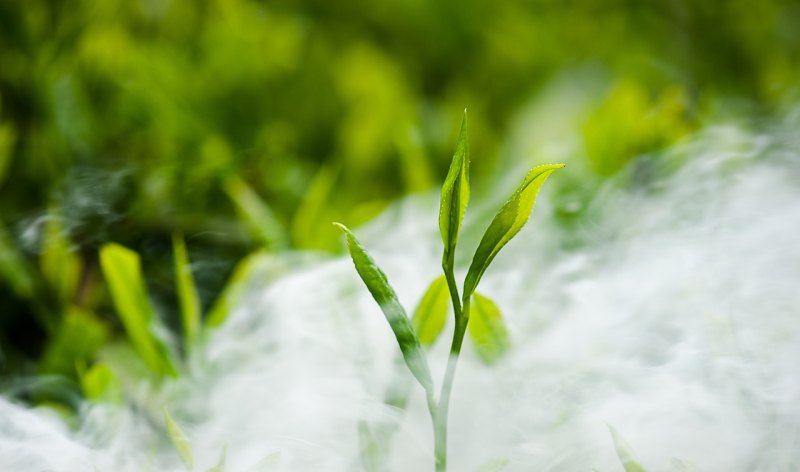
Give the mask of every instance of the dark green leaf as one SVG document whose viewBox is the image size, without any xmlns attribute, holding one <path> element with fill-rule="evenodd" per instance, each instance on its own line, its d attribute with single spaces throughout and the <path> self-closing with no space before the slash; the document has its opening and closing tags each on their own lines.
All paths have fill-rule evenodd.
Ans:
<svg viewBox="0 0 800 472">
<path fill-rule="evenodd" d="M 556 170 L 564 167 L 564 164 L 535 166 L 527 175 L 522 183 L 500 210 L 490 224 L 483 236 L 474 256 L 464 283 L 464 290 L 462 295 L 465 300 L 474 292 L 483 274 L 499 251 L 520 231 L 527 221 L 534 207 L 536 197 L 541 187 L 550 174 Z"/>
<path fill-rule="evenodd" d="M 349 250 L 356 269 L 364 283 L 383 312 L 397 340 L 407 366 L 413 375 L 427 392 L 433 392 L 433 384 L 429 368 L 416 333 L 396 295 L 383 272 L 375 263 L 364 248 L 348 228 L 341 224 L 335 223 L 345 233 Z"/>
<path fill-rule="evenodd" d="M 431 283 L 416 309 L 412 318 L 412 323 L 418 335 L 420 342 L 423 346 L 429 346 L 433 344 L 441 333 L 444 327 L 449 306 L 449 293 L 445 276 L 440 276 Z"/>
<path fill-rule="evenodd" d="M 470 191 L 469 182 L 469 154 L 467 124 L 467 115 L 465 110 L 456 147 L 449 170 L 441 191 L 439 218 L 440 232 L 444 246 L 443 265 L 447 270 L 452 270 L 453 262 L 461 224 L 468 204 Z"/>
<path fill-rule="evenodd" d="M 510 349 L 510 340 L 500 310 L 494 302 L 478 293 L 473 293 L 468 329 L 470 336 L 474 343 L 477 353 L 486 364 L 493 364 Z"/>
<path fill-rule="evenodd" d="M 149 301 L 141 271 L 139 256 L 135 252 L 114 243 L 103 246 L 100 251 L 100 263 L 113 301 L 123 325 L 134 348 L 152 371 L 159 375 L 176 375 L 165 346 L 154 334 L 153 326 L 155 316 L 154 311 Z"/>
</svg>

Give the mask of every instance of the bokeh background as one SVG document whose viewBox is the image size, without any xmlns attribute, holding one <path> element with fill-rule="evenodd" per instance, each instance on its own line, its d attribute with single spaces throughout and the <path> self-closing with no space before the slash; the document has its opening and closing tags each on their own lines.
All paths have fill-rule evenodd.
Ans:
<svg viewBox="0 0 800 472">
<path fill-rule="evenodd" d="M 0 0 L 0 372 L 5 393 L 24 400 L 70 408 L 88 391 L 80 373 L 111 345 L 126 344 L 126 335 L 107 290 L 98 259 L 99 246 L 115 241 L 140 253 L 147 287 L 157 312 L 180 347 L 181 329 L 173 266 L 173 235 L 184 234 L 203 311 L 207 314 L 239 262 L 249 254 L 304 250 L 327 252 L 342 251 L 332 220 L 355 226 L 372 218 L 390 203 L 412 193 L 433 191 L 446 174 L 463 109 L 469 108 L 472 175 L 478 194 L 489 195 L 507 168 L 568 159 L 572 171 L 552 181 L 558 196 L 553 199 L 565 247 L 582 245 L 581 226 L 588 220 L 593 193 L 602 185 L 636 186 L 675 165 L 658 154 L 707 123 L 723 120 L 754 128 L 794 104 L 800 79 L 800 4 L 790 0 L 671 1 L 645 2 L 630 0 L 386 1 L 120 0 Z M 511 129 L 527 113 L 531 130 Z M 511 134 L 531 139 L 510 142 Z"/>
</svg>

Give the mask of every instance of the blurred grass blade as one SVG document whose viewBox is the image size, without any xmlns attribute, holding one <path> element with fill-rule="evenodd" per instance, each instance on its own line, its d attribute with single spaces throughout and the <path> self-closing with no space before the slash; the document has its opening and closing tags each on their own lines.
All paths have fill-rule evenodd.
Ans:
<svg viewBox="0 0 800 472">
<path fill-rule="evenodd" d="M 464 290 L 462 295 L 465 300 L 474 292 L 483 274 L 499 251 L 520 231 L 527 221 L 534 207 L 536 197 L 541 187 L 550 174 L 556 170 L 564 167 L 564 164 L 535 166 L 527 175 L 522 183 L 496 215 L 484 234 L 475 253 L 464 283 Z"/>
<path fill-rule="evenodd" d="M 417 333 L 420 343 L 424 346 L 431 346 L 436 340 L 441 333 L 444 327 L 449 306 L 449 293 L 445 276 L 440 276 L 432 282 L 423 296 L 412 317 L 412 324 Z"/>
<path fill-rule="evenodd" d="M 45 226 L 43 245 L 40 260 L 40 268 L 45 280 L 55 293 L 60 304 L 66 304 L 75 294 L 81 274 L 81 261 L 75 251 L 71 248 L 71 244 L 65 233 L 60 216 L 54 215 L 49 218 Z"/>
<path fill-rule="evenodd" d="M 201 316 L 201 311 L 200 302 L 192 273 L 184 238 L 181 234 L 173 234 L 172 240 L 173 244 L 176 285 L 176 290 L 178 295 L 181 312 L 181 318 L 186 344 L 192 344 L 197 335 L 199 328 Z"/>
<path fill-rule="evenodd" d="M 247 470 L 247 472 L 270 472 L 275 471 L 277 467 L 280 463 L 281 456 L 280 451 L 276 451 L 267 455 Z"/>
<path fill-rule="evenodd" d="M 109 336 L 107 326 L 91 313 L 77 307 L 71 306 L 65 310 L 65 314 L 54 337 L 47 346 L 39 367 L 42 372 L 72 376 L 75 366 L 79 362 L 88 362 L 102 345 L 104 345 Z"/>
<path fill-rule="evenodd" d="M 440 232 L 444 246 L 443 265 L 447 270 L 452 270 L 456 245 L 458 240 L 461 225 L 468 204 L 470 192 L 469 181 L 469 156 L 467 122 L 467 114 L 465 109 L 456 147 L 449 170 L 441 191 L 439 218 Z"/>
<path fill-rule="evenodd" d="M 389 284 L 386 276 L 376 264 L 350 230 L 343 225 L 335 223 L 345 233 L 349 250 L 357 272 L 382 310 L 397 340 L 408 368 L 426 391 L 432 394 L 433 390 L 433 384 L 429 368 L 416 333 L 394 291 Z"/>
<path fill-rule="evenodd" d="M 227 453 L 227 443 L 223 448 L 221 452 L 219 460 L 215 466 L 207 470 L 207 472 L 225 472 L 225 465 Z"/>
<path fill-rule="evenodd" d="M 232 274 L 229 278 L 223 290 L 208 312 L 205 322 L 207 326 L 216 327 L 222 324 L 244 294 L 246 290 L 255 266 L 258 261 L 266 256 L 267 252 L 256 252 L 247 256 L 237 264 Z"/>
<path fill-rule="evenodd" d="M 496 304 L 491 299 L 474 292 L 468 329 L 470 337 L 473 341 L 477 352 L 483 362 L 490 365 L 494 363 L 510 349 L 510 339 L 500 311 Z"/>
<path fill-rule="evenodd" d="M 235 176 L 230 176 L 223 183 L 223 188 L 236 207 L 237 213 L 254 238 L 269 249 L 279 249 L 286 246 L 287 236 L 282 224 L 278 221 L 271 208 L 260 198 L 256 192 L 241 179 Z"/>
<path fill-rule="evenodd" d="M 100 251 L 100 263 L 114 304 L 132 344 L 149 368 L 158 375 L 176 376 L 176 372 L 171 362 L 165 345 L 154 335 L 152 325 L 155 317 L 153 308 L 150 304 L 141 271 L 139 256 L 133 251 L 119 245 L 111 243 L 103 246 Z"/>
<path fill-rule="evenodd" d="M 109 366 L 102 362 L 97 362 L 87 370 L 85 367 L 79 367 L 78 371 L 81 388 L 85 397 L 90 400 L 95 401 L 104 401 L 116 403 L 121 401 L 122 396 L 119 382 Z M 82 366 L 82 362 L 77 365 Z"/>
<path fill-rule="evenodd" d="M 509 462 L 509 460 L 505 458 L 495 458 L 486 462 L 480 466 L 477 472 L 500 472 L 505 469 Z"/>
<path fill-rule="evenodd" d="M 306 189 L 303 197 L 294 214 L 291 225 L 291 236 L 294 247 L 300 249 L 333 249 L 338 237 L 338 232 L 329 225 L 320 223 L 328 220 L 324 217 L 329 210 L 331 196 L 336 191 L 335 184 L 339 174 L 338 166 L 323 165 L 318 171 Z"/>
<path fill-rule="evenodd" d="M 32 298 L 36 289 L 36 283 L 31 269 L 23 255 L 18 251 L 15 242 L 0 221 L 0 276 L 9 284 L 11 288 L 18 297 L 26 299 Z"/>
<path fill-rule="evenodd" d="M 183 431 L 173 419 L 165 406 L 163 412 L 166 425 L 169 436 L 172 443 L 184 464 L 190 471 L 194 468 L 191 445 L 187 437 Z"/>
<path fill-rule="evenodd" d="M 618 432 L 614 428 L 609 425 L 608 427 L 611 434 L 618 457 L 622 465 L 626 472 L 647 472 L 647 470 L 640 464 L 636 461 L 630 448 L 626 442 Z"/>
</svg>

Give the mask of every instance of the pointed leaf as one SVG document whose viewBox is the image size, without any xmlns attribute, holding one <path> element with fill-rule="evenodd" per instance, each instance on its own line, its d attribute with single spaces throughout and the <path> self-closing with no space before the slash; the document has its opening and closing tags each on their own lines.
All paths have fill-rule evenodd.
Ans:
<svg viewBox="0 0 800 472">
<path fill-rule="evenodd" d="M 444 246 L 443 265 L 447 270 L 452 270 L 456 245 L 458 240 L 461 225 L 468 204 L 470 191 L 469 182 L 469 156 L 467 124 L 467 115 L 465 110 L 456 147 L 449 170 L 441 191 L 439 218 L 440 232 Z"/>
<path fill-rule="evenodd" d="M 169 413 L 168 409 L 165 406 L 163 410 L 166 426 L 172 443 L 184 464 L 189 470 L 193 470 L 193 460 L 191 446 L 187 437 L 183 431 L 173 419 Z"/>
<path fill-rule="evenodd" d="M 240 220 L 248 229 L 255 240 L 272 249 L 277 249 L 285 247 L 287 238 L 286 231 L 269 206 L 257 193 L 240 178 L 233 176 L 223 181 L 223 188 L 235 206 Z"/>
<path fill-rule="evenodd" d="M 165 345 L 155 336 L 152 325 L 155 317 L 154 311 L 149 301 L 141 271 L 139 256 L 134 251 L 113 243 L 102 246 L 100 253 L 100 263 L 114 304 L 132 345 L 151 370 L 156 374 L 175 376 L 176 372 L 171 362 Z"/>
<path fill-rule="evenodd" d="M 362 280 L 383 312 L 397 340 L 407 366 L 413 375 L 427 392 L 433 393 L 433 384 L 429 368 L 416 333 L 393 289 L 389 284 L 386 276 L 369 255 L 365 249 L 348 228 L 338 223 L 334 223 L 345 233 L 349 250 L 356 269 Z"/>
<path fill-rule="evenodd" d="M 187 344 L 191 344 L 197 335 L 199 328 L 201 316 L 201 310 L 199 298 L 192 273 L 188 254 L 183 236 L 180 234 L 173 234 L 173 244 L 176 287 L 180 305 L 183 331 Z"/>
<path fill-rule="evenodd" d="M 500 310 L 492 300 L 474 292 L 472 299 L 472 305 L 468 327 L 469 334 L 474 343 L 477 353 L 486 364 L 493 364 L 510 349 L 510 340 Z"/>
<path fill-rule="evenodd" d="M 520 231 L 527 221 L 534 207 L 536 197 L 542 185 L 552 172 L 565 166 L 563 164 L 535 166 L 527 175 L 522 183 L 500 210 L 490 224 L 483 236 L 476 251 L 466 277 L 462 296 L 466 300 L 475 290 L 483 274 L 499 251 Z"/>
<path fill-rule="evenodd" d="M 225 468 L 225 464 L 227 453 L 227 443 L 223 448 L 219 459 L 217 464 L 213 467 L 207 470 L 207 472 L 224 472 Z"/>
<path fill-rule="evenodd" d="M 412 318 L 412 323 L 418 335 L 420 343 L 424 346 L 431 346 L 436 340 L 441 333 L 444 327 L 449 306 L 449 293 L 445 276 L 440 276 L 431 283 L 416 309 Z"/>
<path fill-rule="evenodd" d="M 61 217 L 54 215 L 48 219 L 45 227 L 42 253 L 40 257 L 40 266 L 43 276 L 55 293 L 60 304 L 66 304 L 75 294 L 81 274 L 81 260 L 74 249 L 63 227 Z"/>
<path fill-rule="evenodd" d="M 616 451 L 619 459 L 626 472 L 647 472 L 647 470 L 640 464 L 636 461 L 630 448 L 626 442 L 618 432 L 614 428 L 609 425 L 608 427 L 611 433 Z"/>
</svg>

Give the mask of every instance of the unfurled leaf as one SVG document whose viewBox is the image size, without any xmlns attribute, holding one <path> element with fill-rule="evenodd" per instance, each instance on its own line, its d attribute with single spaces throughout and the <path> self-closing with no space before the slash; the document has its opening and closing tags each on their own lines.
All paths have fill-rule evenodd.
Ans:
<svg viewBox="0 0 800 472">
<path fill-rule="evenodd" d="M 483 274 L 499 251 L 517 234 L 527 221 L 534 207 L 536 197 L 541 187 L 550 174 L 556 170 L 564 167 L 563 163 L 552 165 L 543 165 L 535 167 L 528 173 L 523 182 L 499 211 L 485 232 L 475 253 L 464 283 L 464 290 L 462 295 L 465 300 L 474 292 Z"/>
<path fill-rule="evenodd" d="M 356 269 L 358 273 L 384 314 L 397 340 L 407 366 L 413 375 L 427 392 L 433 393 L 433 384 L 429 368 L 416 333 L 396 295 L 383 272 L 375 263 L 364 248 L 349 229 L 339 223 L 335 223 L 345 234 L 349 250 Z"/>
<path fill-rule="evenodd" d="M 188 254 L 183 236 L 179 234 L 173 234 L 173 244 L 176 287 L 181 311 L 181 318 L 183 331 L 187 344 L 191 344 L 198 334 L 201 316 L 201 311 L 200 302 L 191 269 Z"/>
<path fill-rule="evenodd" d="M 473 293 L 468 330 L 477 352 L 481 359 L 487 364 L 492 364 L 510 349 L 510 340 L 500 310 L 494 302 L 478 293 Z"/>
<path fill-rule="evenodd" d="M 111 243 L 103 246 L 100 251 L 100 263 L 114 304 L 131 343 L 149 368 L 158 375 L 176 376 L 176 372 L 170 360 L 166 347 L 154 334 L 155 313 L 150 303 L 141 272 L 139 254 L 122 246 Z"/>
<path fill-rule="evenodd" d="M 640 464 L 636 461 L 630 448 L 626 442 L 618 432 L 613 427 L 609 426 L 608 427 L 611 433 L 616 451 L 619 459 L 626 472 L 647 472 L 647 470 Z"/>
<path fill-rule="evenodd" d="M 184 464 L 189 470 L 193 470 L 194 465 L 190 441 L 178 424 L 174 421 L 166 407 L 163 410 L 165 422 L 170 439 Z"/>
<path fill-rule="evenodd" d="M 456 147 L 449 170 L 441 191 L 439 218 L 440 232 L 444 246 L 443 265 L 447 270 L 452 270 L 455 252 L 461 225 L 468 204 L 470 192 L 469 181 L 469 156 L 467 122 L 467 115 L 465 110 Z"/>
<path fill-rule="evenodd" d="M 429 346 L 433 344 L 441 333 L 444 327 L 449 306 L 449 293 L 446 280 L 444 276 L 440 276 L 432 282 L 423 296 L 412 317 L 412 324 L 418 335 L 420 343 L 424 346 Z"/>
</svg>

